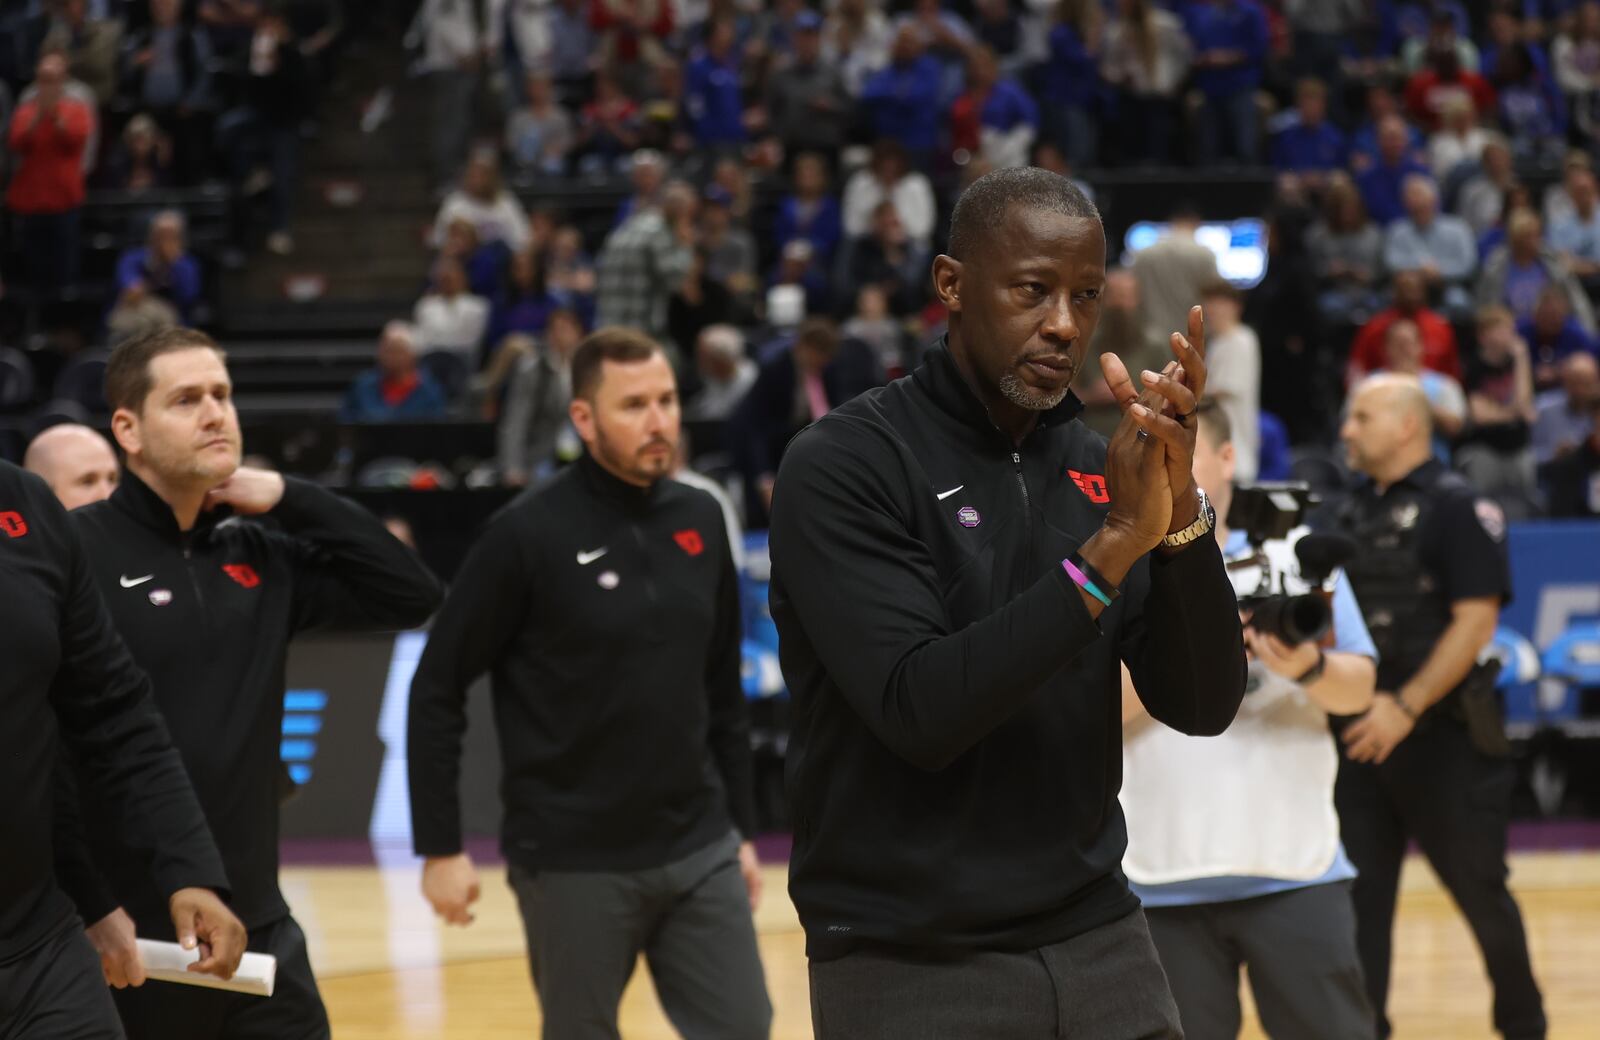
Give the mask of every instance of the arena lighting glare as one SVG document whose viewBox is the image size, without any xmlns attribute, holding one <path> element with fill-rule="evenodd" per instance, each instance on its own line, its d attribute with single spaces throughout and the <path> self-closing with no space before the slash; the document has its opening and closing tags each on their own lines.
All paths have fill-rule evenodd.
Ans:
<svg viewBox="0 0 1600 1040">
<path fill-rule="evenodd" d="M 1204 222 L 1196 230 L 1196 240 L 1216 254 L 1218 273 L 1237 289 L 1246 290 L 1255 287 L 1263 279 L 1267 266 L 1265 221 L 1258 218 L 1242 218 L 1237 220 Z M 1131 264 L 1137 253 L 1170 235 L 1170 225 L 1163 221 L 1140 221 L 1130 226 L 1124 237 L 1124 251 L 1121 262 L 1125 266 Z"/>
</svg>

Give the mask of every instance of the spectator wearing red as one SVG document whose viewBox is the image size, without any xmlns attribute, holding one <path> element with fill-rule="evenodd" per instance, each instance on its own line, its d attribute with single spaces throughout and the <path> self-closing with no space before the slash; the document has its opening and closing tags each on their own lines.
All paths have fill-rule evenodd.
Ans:
<svg viewBox="0 0 1600 1040">
<path fill-rule="evenodd" d="M 26 271 L 33 286 L 56 293 L 76 282 L 79 268 L 79 235 L 80 215 L 85 193 L 83 157 L 95 116 L 89 106 L 65 93 L 68 71 L 67 60 L 54 52 L 38 61 L 34 95 L 18 105 L 12 117 L 6 142 L 14 160 L 14 174 L 6 194 L 6 205 L 15 217 L 21 253 L 28 258 Z"/>
<path fill-rule="evenodd" d="M 1038 106 L 1014 79 L 1001 76 L 996 56 L 987 46 L 978 45 L 970 51 L 968 63 L 967 88 L 954 102 L 951 109 L 951 134 L 953 150 L 966 152 L 967 157 L 983 155 L 996 167 L 1022 166 L 1027 164 L 1040 119 Z"/>
<path fill-rule="evenodd" d="M 1460 380 L 1461 370 L 1457 341 L 1453 328 L 1444 317 L 1427 306 L 1425 283 L 1420 271 L 1404 271 L 1394 274 L 1392 306 L 1375 315 L 1358 332 L 1351 349 L 1347 379 L 1351 386 L 1371 372 L 1387 367 L 1386 342 L 1389 327 L 1399 320 L 1408 320 L 1416 325 L 1423 344 L 1422 367 Z"/>
<path fill-rule="evenodd" d="M 1405 88 L 1405 103 L 1412 117 L 1429 133 L 1440 129 L 1446 109 L 1453 99 L 1464 96 L 1470 99 L 1477 115 L 1481 119 L 1495 111 L 1495 91 L 1481 75 L 1463 68 L 1458 54 L 1454 49 L 1430 51 L 1428 66 L 1411 77 Z"/>
</svg>

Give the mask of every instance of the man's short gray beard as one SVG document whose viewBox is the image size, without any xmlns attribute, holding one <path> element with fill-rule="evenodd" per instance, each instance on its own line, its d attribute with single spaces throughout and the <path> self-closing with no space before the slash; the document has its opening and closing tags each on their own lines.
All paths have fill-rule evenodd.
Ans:
<svg viewBox="0 0 1600 1040">
<path fill-rule="evenodd" d="M 1047 393 L 1027 386 L 1015 373 L 1009 372 L 999 378 L 998 387 L 1004 397 L 1012 403 L 1024 409 L 1036 411 L 1047 411 L 1059 405 L 1065 398 L 1070 389 L 1070 382 L 1058 392 Z"/>
</svg>

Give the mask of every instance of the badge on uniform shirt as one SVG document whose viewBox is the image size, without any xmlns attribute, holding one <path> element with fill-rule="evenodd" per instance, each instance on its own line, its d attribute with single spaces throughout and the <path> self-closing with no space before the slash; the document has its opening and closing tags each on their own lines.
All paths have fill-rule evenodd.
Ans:
<svg viewBox="0 0 1600 1040">
<path fill-rule="evenodd" d="M 1480 525 L 1492 540 L 1496 542 L 1503 541 L 1506 533 L 1506 519 L 1502 507 L 1495 501 L 1485 498 L 1481 498 L 1475 501 L 1475 513 Z"/>
<path fill-rule="evenodd" d="M 1408 502 L 1398 506 L 1393 510 L 1392 517 L 1397 528 L 1401 530 L 1409 530 L 1415 526 L 1420 514 L 1420 505 L 1414 502 Z"/>
</svg>

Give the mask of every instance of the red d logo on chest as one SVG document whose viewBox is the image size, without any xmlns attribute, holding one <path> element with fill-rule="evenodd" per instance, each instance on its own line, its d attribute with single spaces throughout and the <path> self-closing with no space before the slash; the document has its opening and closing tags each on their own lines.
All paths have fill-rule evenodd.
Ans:
<svg viewBox="0 0 1600 1040">
<path fill-rule="evenodd" d="M 1109 492 L 1104 475 L 1083 473 L 1076 470 L 1068 469 L 1067 474 L 1081 491 L 1093 502 L 1097 504 L 1105 504 L 1110 501 Z"/>
<path fill-rule="evenodd" d="M 226 574 L 242 587 L 248 589 L 257 587 L 260 583 L 260 577 L 249 564 L 226 564 L 221 567 Z"/>
<path fill-rule="evenodd" d="M 703 539 L 698 531 L 694 529 L 686 529 L 674 533 L 673 537 L 681 549 L 691 556 L 699 556 L 704 550 Z"/>
<path fill-rule="evenodd" d="M 27 534 L 29 529 L 27 523 L 20 514 L 14 511 L 0 512 L 0 528 L 9 538 L 20 538 Z"/>
</svg>

